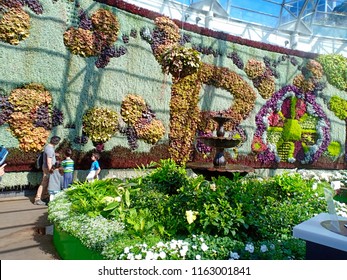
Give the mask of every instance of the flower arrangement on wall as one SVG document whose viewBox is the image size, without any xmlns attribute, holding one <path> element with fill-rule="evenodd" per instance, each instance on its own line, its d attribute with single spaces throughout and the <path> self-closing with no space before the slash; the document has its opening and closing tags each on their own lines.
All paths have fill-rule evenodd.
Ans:
<svg viewBox="0 0 347 280">
<path fill-rule="evenodd" d="M 295 76 L 293 80 L 293 84 L 300 89 L 303 93 L 309 92 L 313 92 L 317 95 L 319 91 L 322 91 L 325 87 L 325 83 L 321 82 L 324 73 L 323 72 L 323 68 L 321 64 L 317 61 L 312 59 L 309 59 L 306 64 L 301 69 L 301 73 Z"/>
<path fill-rule="evenodd" d="M 118 130 L 118 114 L 114 111 L 107 108 L 95 107 L 90 109 L 84 114 L 83 119 L 83 133 L 92 141 L 94 145 L 99 151 L 103 150 L 103 143 L 107 142 Z"/>
<path fill-rule="evenodd" d="M 220 113 L 231 118 L 231 127 L 234 128 L 249 115 L 255 104 L 256 94 L 248 84 L 237 74 L 224 67 L 219 67 L 200 62 L 197 58 L 196 50 L 190 51 L 179 45 L 180 40 L 179 29 L 173 21 L 166 17 L 159 17 L 155 19 L 156 27 L 151 35 L 146 37 L 148 42 L 150 42 L 155 56 L 159 63 L 164 63 L 164 71 L 168 71 L 174 76 L 171 94 L 170 109 L 170 144 L 169 151 L 171 156 L 177 163 L 184 164 L 189 160 L 193 149 L 193 144 L 200 118 L 200 110 L 198 107 L 199 94 L 203 84 L 209 85 L 224 89 L 230 92 L 234 98 L 232 106 L 228 109 Z M 180 67 L 176 67 L 180 71 L 174 71 L 163 62 L 165 55 L 177 59 L 174 63 Z M 184 61 L 191 61 L 191 65 L 184 66 Z"/>
<path fill-rule="evenodd" d="M 45 89 L 43 85 L 32 83 L 16 89 L 12 90 L 8 98 L 3 97 L 2 112 L 3 120 L 6 120 L 9 124 L 11 132 L 18 140 L 20 149 L 26 152 L 31 151 L 38 151 L 42 149 L 46 142 L 52 127 L 62 124 L 63 118 L 62 112 L 56 108 L 52 108 L 52 98 L 50 93 Z"/>
<path fill-rule="evenodd" d="M 330 84 L 341 90 L 347 90 L 347 78 L 346 74 L 347 64 L 347 60 L 343 55 L 337 54 L 329 54 L 325 55 L 320 55 L 317 57 L 317 61 L 320 62 L 323 67 L 325 73 Z"/>
<path fill-rule="evenodd" d="M 111 12 L 104 9 L 99 9 L 94 13 L 92 15 L 90 19 L 84 10 L 79 10 L 79 20 L 80 20 L 78 28 L 70 27 L 64 34 L 64 44 L 73 54 L 85 57 L 97 56 L 98 58 L 94 65 L 99 68 L 103 68 L 107 66 L 112 57 L 119 57 L 125 54 L 127 50 L 123 45 L 117 48 L 114 45 L 118 37 L 119 30 L 120 28 L 118 18 Z"/>
<path fill-rule="evenodd" d="M 345 121 L 346 123 L 346 128 L 347 126 L 347 101 L 344 99 L 338 96 L 332 96 L 329 101 L 328 106 L 328 107 L 335 115 L 337 117 L 340 119 Z M 347 140 L 345 143 L 345 151 L 347 151 Z M 347 153 L 345 153 L 345 161 L 347 161 Z M 347 130 L 345 133 L 346 133 L 347 136 Z"/>
<path fill-rule="evenodd" d="M 256 116 L 256 124 L 257 128 L 253 138 L 252 149 L 257 155 L 257 159 L 264 164 L 270 164 L 275 162 L 284 161 L 292 163 L 298 161 L 303 164 L 308 164 L 317 160 L 327 148 L 330 142 L 330 122 L 319 104 L 316 103 L 316 97 L 311 93 L 304 93 L 298 88 L 294 86 L 288 85 L 276 92 L 266 103 L 261 109 Z"/>
<path fill-rule="evenodd" d="M 128 125 L 120 131 L 126 134 L 129 145 L 132 150 L 135 150 L 138 146 L 137 140 L 140 139 L 149 144 L 155 144 L 164 136 L 165 132 L 165 128 L 162 122 L 156 118 L 155 114 L 146 103 L 145 101 L 141 96 L 133 94 L 128 94 L 124 99 L 121 105 L 121 115 L 124 122 Z"/>
<path fill-rule="evenodd" d="M 39 1 L 35 0 L 30 1 L 14 0 L 0 0 L 0 40 L 8 43 L 12 45 L 19 45 L 20 41 L 24 40 L 29 36 L 30 32 L 30 15 L 22 9 L 26 4 L 35 14 L 42 14 L 43 10 L 42 6 Z"/>
<path fill-rule="evenodd" d="M 264 64 L 264 62 L 256 60 L 257 59 L 251 59 L 249 60 L 248 60 L 244 69 L 244 70 L 247 75 L 253 82 L 253 84 L 258 91 L 261 96 L 265 99 L 267 99 L 274 93 L 275 89 L 275 81 L 273 75 L 272 77 L 273 72 Z"/>
</svg>

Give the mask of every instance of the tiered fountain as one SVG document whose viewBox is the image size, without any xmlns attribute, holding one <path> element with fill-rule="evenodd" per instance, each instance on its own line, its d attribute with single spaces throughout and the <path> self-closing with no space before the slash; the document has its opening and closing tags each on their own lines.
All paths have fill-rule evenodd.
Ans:
<svg viewBox="0 0 347 280">
<path fill-rule="evenodd" d="M 241 142 L 241 140 L 234 139 L 230 137 L 226 137 L 225 134 L 224 124 L 231 119 L 223 116 L 214 116 L 213 120 L 217 122 L 218 126 L 216 132 L 216 136 L 200 136 L 196 138 L 201 141 L 206 145 L 216 148 L 215 156 L 212 163 L 204 162 L 195 162 L 187 163 L 187 167 L 192 169 L 195 173 L 203 175 L 207 180 L 211 180 L 212 177 L 224 176 L 230 179 L 232 179 L 237 172 L 240 176 L 244 176 L 251 172 L 255 172 L 253 168 L 246 166 L 237 164 L 233 164 L 227 163 L 224 155 L 224 151 L 226 148 L 230 148 L 238 146 Z"/>
</svg>

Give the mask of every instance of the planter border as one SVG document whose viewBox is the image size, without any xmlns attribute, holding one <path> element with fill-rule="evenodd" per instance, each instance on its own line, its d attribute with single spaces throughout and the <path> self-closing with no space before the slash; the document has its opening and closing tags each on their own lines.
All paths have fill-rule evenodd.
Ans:
<svg viewBox="0 0 347 280">
<path fill-rule="evenodd" d="M 53 243 L 61 259 L 66 260 L 103 260 L 105 259 L 101 254 L 90 249 L 83 245 L 79 239 L 63 231 L 58 229 L 54 225 L 53 238 Z"/>
</svg>

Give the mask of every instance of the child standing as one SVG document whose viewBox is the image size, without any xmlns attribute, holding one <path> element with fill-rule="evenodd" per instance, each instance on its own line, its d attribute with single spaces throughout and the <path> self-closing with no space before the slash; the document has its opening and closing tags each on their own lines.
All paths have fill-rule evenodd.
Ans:
<svg viewBox="0 0 347 280">
<path fill-rule="evenodd" d="M 98 160 L 100 159 L 100 155 L 97 153 L 92 153 L 91 160 L 92 160 L 92 164 L 88 175 L 87 176 L 86 180 L 89 182 L 93 182 L 95 180 L 93 179 L 98 179 L 98 176 L 101 170 Z"/>
<path fill-rule="evenodd" d="M 74 161 L 71 159 L 72 151 L 69 147 L 65 152 L 65 159 L 63 160 L 61 165 L 62 165 L 64 172 L 64 178 L 63 189 L 65 189 L 69 187 L 72 184 L 73 180 L 74 165 Z"/>
<path fill-rule="evenodd" d="M 48 201 L 52 201 L 57 193 L 59 193 L 62 189 L 64 180 L 63 173 L 64 175 L 64 171 L 59 161 L 57 161 L 53 167 L 51 173 L 49 177 L 48 188 L 48 192 L 50 196 Z"/>
</svg>

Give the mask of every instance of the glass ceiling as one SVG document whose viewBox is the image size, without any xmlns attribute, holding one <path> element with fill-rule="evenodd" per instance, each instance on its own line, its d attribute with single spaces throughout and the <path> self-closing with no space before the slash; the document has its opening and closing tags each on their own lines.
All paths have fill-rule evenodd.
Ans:
<svg viewBox="0 0 347 280">
<path fill-rule="evenodd" d="M 347 39 L 347 1 L 319 0 L 300 0 L 296 1 L 290 0 L 177 0 L 175 1 L 186 5 L 195 10 L 214 11 L 214 16 L 227 18 L 274 28 L 286 32 L 295 33 L 305 35 L 312 35 Z"/>
</svg>

